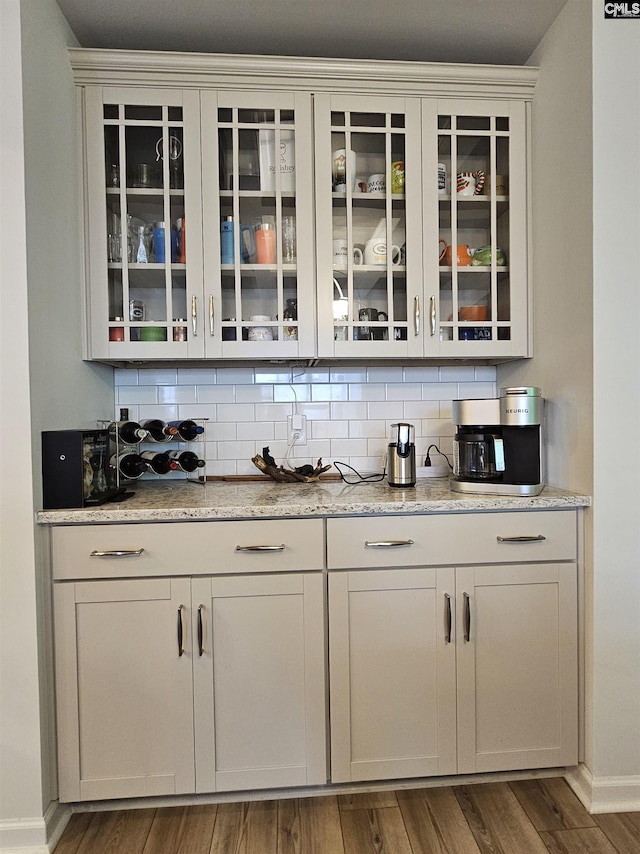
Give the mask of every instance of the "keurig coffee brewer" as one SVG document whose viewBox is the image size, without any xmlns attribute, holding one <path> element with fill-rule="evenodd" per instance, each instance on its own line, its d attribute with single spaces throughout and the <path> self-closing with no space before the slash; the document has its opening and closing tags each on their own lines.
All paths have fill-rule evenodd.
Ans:
<svg viewBox="0 0 640 854">
<path fill-rule="evenodd" d="M 501 389 L 499 398 L 458 400 L 453 402 L 453 420 L 457 427 L 454 443 L 454 472 L 450 481 L 451 490 L 458 492 L 515 495 L 538 495 L 544 487 L 543 436 L 544 400 L 538 387 L 517 387 Z"/>
</svg>

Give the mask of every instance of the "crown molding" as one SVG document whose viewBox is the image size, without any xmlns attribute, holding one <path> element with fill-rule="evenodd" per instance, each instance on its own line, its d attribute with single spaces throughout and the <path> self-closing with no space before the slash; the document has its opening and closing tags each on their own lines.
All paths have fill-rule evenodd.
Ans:
<svg viewBox="0 0 640 854">
<path fill-rule="evenodd" d="M 539 69 L 532 66 L 520 66 L 360 60 L 352 59 L 221 54 L 70 48 L 69 55 L 75 81 L 78 85 L 94 85 L 159 86 L 177 88 L 216 88 L 269 89 L 285 87 L 289 90 L 377 93 L 447 97 L 467 97 L 532 100 Z"/>
</svg>

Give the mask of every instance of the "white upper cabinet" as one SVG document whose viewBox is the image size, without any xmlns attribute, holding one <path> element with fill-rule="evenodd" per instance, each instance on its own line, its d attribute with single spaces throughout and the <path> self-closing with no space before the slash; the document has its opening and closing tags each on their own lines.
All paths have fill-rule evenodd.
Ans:
<svg viewBox="0 0 640 854">
<path fill-rule="evenodd" d="M 409 63 L 374 64 L 364 61 L 172 55 L 151 63 L 143 55 L 113 52 L 109 64 L 91 51 L 71 51 L 84 110 L 83 156 L 86 204 L 87 358 L 109 361 L 186 359 L 441 358 L 508 359 L 529 356 L 528 115 L 536 69 L 506 69 Z M 109 85 L 116 78 L 131 86 Z"/>
</svg>

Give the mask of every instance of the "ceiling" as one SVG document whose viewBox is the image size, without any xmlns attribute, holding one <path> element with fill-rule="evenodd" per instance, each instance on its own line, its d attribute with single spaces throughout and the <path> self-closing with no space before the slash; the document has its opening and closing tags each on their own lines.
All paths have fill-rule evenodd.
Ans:
<svg viewBox="0 0 640 854">
<path fill-rule="evenodd" d="M 503 64 L 524 64 L 568 0 L 251 0 L 92 0 L 56 0 L 82 47 L 255 54 Z"/>
</svg>

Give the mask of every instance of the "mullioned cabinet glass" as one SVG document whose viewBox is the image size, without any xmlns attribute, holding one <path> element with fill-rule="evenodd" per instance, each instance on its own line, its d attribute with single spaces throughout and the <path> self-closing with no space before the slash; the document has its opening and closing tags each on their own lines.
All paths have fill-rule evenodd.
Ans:
<svg viewBox="0 0 640 854">
<path fill-rule="evenodd" d="M 309 357 L 315 354 L 311 116 L 311 95 L 298 93 L 212 92 L 202 92 L 202 130 L 204 273 L 207 320 L 205 331 L 205 355 L 211 357 L 261 358 L 266 357 L 292 358 Z"/>
<path fill-rule="evenodd" d="M 423 105 L 423 139 L 431 141 L 424 146 L 424 217 L 425 303 L 427 310 L 425 329 L 425 354 L 446 356 L 513 357 L 529 355 L 527 333 L 527 181 L 525 104 L 507 101 L 424 100 Z"/>
<path fill-rule="evenodd" d="M 524 103 L 463 101 L 392 97 L 358 97 L 328 94 L 315 96 L 316 156 L 318 351 L 319 356 L 404 357 L 432 356 L 506 358 L 528 355 L 527 320 L 526 116 Z"/>
<path fill-rule="evenodd" d="M 420 243 L 421 200 L 420 99 L 391 97 L 359 97 L 325 94 L 315 96 L 316 158 L 317 287 L 319 322 L 318 355 L 323 356 L 416 356 L 422 354 L 422 339 L 418 331 L 422 296 Z"/>
<path fill-rule="evenodd" d="M 135 90 L 87 87 L 85 98 L 87 128 L 86 145 L 89 245 L 87 260 L 89 279 L 89 354 L 91 358 L 174 358 L 203 356 L 204 350 L 197 317 L 202 303 L 200 187 L 201 182 L 198 125 L 199 106 L 197 93 L 186 91 Z"/>
</svg>

